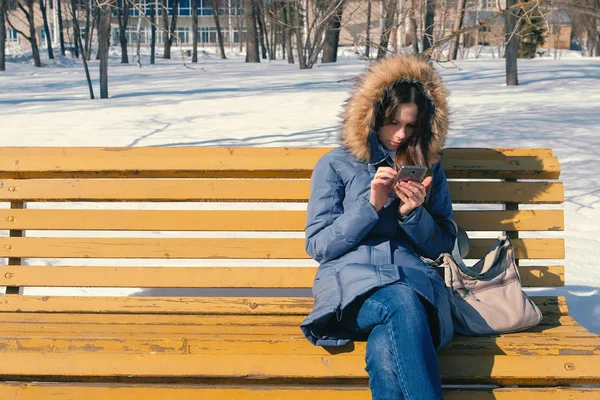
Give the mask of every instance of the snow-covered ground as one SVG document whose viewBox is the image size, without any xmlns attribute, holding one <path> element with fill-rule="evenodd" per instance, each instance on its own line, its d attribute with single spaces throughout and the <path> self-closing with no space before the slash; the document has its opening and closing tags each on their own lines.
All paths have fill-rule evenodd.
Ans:
<svg viewBox="0 0 600 400">
<path fill-rule="evenodd" d="M 112 56 L 109 72 L 109 99 L 90 101 L 81 63 L 68 58 L 61 58 L 45 68 L 33 68 L 22 56 L 7 63 L 7 71 L 0 74 L 0 146 L 335 146 L 341 106 L 348 96 L 353 83 L 338 81 L 356 76 L 367 65 L 350 52 L 342 52 L 338 62 L 303 71 L 285 61 L 245 64 L 243 55 L 230 54 L 229 60 L 220 60 L 210 52 L 202 55 L 200 64 L 183 63 L 180 58 L 168 61 L 157 58 L 157 65 L 149 66 L 146 54 L 141 69 L 133 65 L 120 65 L 117 53 Z M 575 52 L 562 52 L 560 59 L 547 58 L 519 61 L 519 87 L 505 87 L 504 60 L 495 58 L 486 49 L 479 58 L 438 65 L 451 91 L 452 124 L 447 143 L 451 147 L 551 147 L 560 160 L 565 188 L 565 232 L 548 232 L 548 236 L 566 236 L 566 287 L 557 289 L 530 290 L 536 294 L 567 295 L 572 316 L 589 329 L 600 333 L 600 141 L 600 59 L 582 58 Z M 91 71 L 97 96 L 98 69 L 96 61 L 91 61 Z"/>
</svg>

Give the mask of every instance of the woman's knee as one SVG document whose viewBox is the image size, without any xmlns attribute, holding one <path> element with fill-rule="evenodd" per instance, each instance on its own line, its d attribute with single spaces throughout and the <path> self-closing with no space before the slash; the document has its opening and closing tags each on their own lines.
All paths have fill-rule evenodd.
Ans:
<svg viewBox="0 0 600 400">
<path fill-rule="evenodd" d="M 395 284 L 382 288 L 373 299 L 382 305 L 388 314 L 396 314 L 421 316 L 422 313 L 426 318 L 426 310 L 418 293 L 410 287 L 402 284 Z"/>
</svg>

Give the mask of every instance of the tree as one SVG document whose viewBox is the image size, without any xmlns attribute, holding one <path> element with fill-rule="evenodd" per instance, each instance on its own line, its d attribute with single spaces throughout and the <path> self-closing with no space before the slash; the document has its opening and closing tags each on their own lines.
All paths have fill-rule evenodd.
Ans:
<svg viewBox="0 0 600 400">
<path fill-rule="evenodd" d="M 283 7 L 284 29 L 285 42 L 287 43 L 288 52 L 287 56 L 289 65 L 294 63 L 292 40 L 293 29 L 292 28 L 293 23 L 291 16 L 291 6 L 290 2 L 286 2 Z"/>
<path fill-rule="evenodd" d="M 255 7 L 254 0 L 244 0 L 244 10 L 245 18 L 247 29 L 247 49 L 246 62 L 255 63 L 259 63 L 260 61 L 259 53 L 258 48 L 258 39 L 256 25 L 255 11 Z"/>
<path fill-rule="evenodd" d="M 212 9 L 216 28 L 217 32 L 217 39 L 221 54 L 221 59 L 227 59 L 225 53 L 222 33 L 219 18 L 219 0 L 212 0 Z"/>
<path fill-rule="evenodd" d="M 129 0 L 118 0 L 118 15 L 119 33 L 119 37 L 121 48 L 121 63 L 128 64 L 128 53 L 127 46 L 128 42 L 127 39 L 126 30 L 128 25 L 129 15 L 129 7 L 130 9 Z"/>
<path fill-rule="evenodd" d="M 77 9 L 76 0 L 71 0 L 71 10 L 73 26 L 74 27 L 75 45 L 81 49 L 81 56 L 84 66 L 88 88 L 90 95 L 90 99 L 94 99 L 93 87 L 89 71 L 85 53 L 83 50 L 83 45 L 81 39 L 81 34 L 79 28 L 79 24 L 77 18 Z"/>
<path fill-rule="evenodd" d="M 389 39 L 394 26 L 394 22 L 397 11 L 397 0 L 388 0 L 387 5 L 385 9 L 385 17 L 384 24 L 381 37 L 378 51 L 377 58 L 378 59 L 384 58 L 387 54 Z"/>
<path fill-rule="evenodd" d="M 538 46 L 543 46 L 545 42 L 545 37 L 548 32 L 546 28 L 546 22 L 537 5 L 525 7 L 523 13 L 527 15 L 521 18 L 519 33 L 520 41 L 517 57 L 520 58 L 535 58 L 536 51 Z"/>
<path fill-rule="evenodd" d="M 341 22 L 345 4 L 342 2 L 334 13 L 333 17 L 329 19 L 326 29 L 323 50 L 322 63 L 329 63 L 337 61 L 337 55 L 341 26 L 342 26 Z"/>
<path fill-rule="evenodd" d="M 257 25 L 258 23 L 258 27 L 259 43 L 260 41 L 262 59 L 267 59 L 267 49 L 268 45 L 265 45 L 265 39 L 266 35 L 265 28 L 263 24 L 261 16 L 262 12 L 260 6 L 261 0 L 254 0 L 255 8 L 254 12 Z"/>
<path fill-rule="evenodd" d="M 5 25 L 6 25 L 5 21 L 6 9 L 6 0 L 0 0 L 0 71 L 5 71 L 6 67 L 5 65 L 6 53 L 6 29 L 4 29 Z"/>
<path fill-rule="evenodd" d="M 39 4 L 40 10 L 42 16 L 44 27 L 45 32 L 48 55 L 49 59 L 54 59 L 53 51 L 52 46 L 52 42 L 51 33 L 49 27 L 46 8 L 45 4 L 45 0 L 39 0 Z"/>
<path fill-rule="evenodd" d="M 17 7 L 21 10 L 25 17 L 28 22 L 29 31 L 29 35 L 27 35 L 23 32 L 17 29 L 11 22 L 7 13 L 5 17 L 7 21 L 11 28 L 19 33 L 24 38 L 29 41 L 32 51 L 32 56 L 34 63 L 34 67 L 41 67 L 41 61 L 38 46 L 36 35 L 35 19 L 34 8 L 34 0 L 24 0 L 25 6 L 19 1 L 17 1 Z"/>
<path fill-rule="evenodd" d="M 192 22 L 192 40 L 193 44 L 192 55 L 192 63 L 198 63 L 198 0 L 191 0 Z"/>
<path fill-rule="evenodd" d="M 151 33 L 151 37 L 150 50 L 151 51 L 150 58 L 150 64 L 153 65 L 155 64 L 156 44 L 156 21 L 157 9 L 155 1 L 151 1 L 150 8 Z M 193 0 L 192 4 L 196 3 L 196 0 Z M 197 19 L 197 12 L 196 17 Z"/>
<path fill-rule="evenodd" d="M 457 32 L 461 30 L 463 22 L 465 11 L 466 0 L 457 0 L 457 5 L 456 14 L 455 18 L 453 31 Z M 456 60 L 457 58 L 459 45 L 460 35 L 458 35 L 452 40 L 449 52 L 449 60 Z"/>
<path fill-rule="evenodd" d="M 99 4 L 98 42 L 98 54 L 100 62 L 100 98 L 103 99 L 108 98 L 108 58 L 110 43 L 110 33 L 111 25 L 110 27 L 111 12 L 115 5 L 115 0 L 105 0 L 104 2 Z"/>
<path fill-rule="evenodd" d="M 370 47 L 371 41 L 370 32 L 371 28 L 372 6 L 372 0 L 368 0 L 367 9 L 367 14 L 366 33 L 366 37 L 365 54 L 368 60 L 370 60 Z"/>
<path fill-rule="evenodd" d="M 417 25 L 415 16 L 416 12 L 416 0 L 411 0 L 411 5 L 409 11 L 410 30 L 413 52 L 418 55 L 419 52 Z"/>
<path fill-rule="evenodd" d="M 427 49 L 431 48 L 434 40 L 434 26 L 435 0 L 426 0 L 425 28 L 425 32 L 423 40 L 423 51 L 427 51 Z"/>
<path fill-rule="evenodd" d="M 62 6 L 62 0 L 58 0 L 56 1 L 57 11 L 57 16 L 58 30 L 59 36 L 60 50 L 62 55 L 65 56 L 65 44 L 63 28 Z"/>
<path fill-rule="evenodd" d="M 163 24 L 164 22 L 163 30 L 164 28 L 163 37 L 164 48 L 163 57 L 165 59 L 171 59 L 171 48 L 173 40 L 175 36 L 177 24 L 177 18 L 179 11 L 179 0 L 173 0 L 172 15 L 170 25 L 169 24 L 168 0 L 162 0 L 163 12 Z"/>
<path fill-rule="evenodd" d="M 506 82 L 507 86 L 514 86 L 518 85 L 517 55 L 519 44 L 519 38 L 517 33 L 519 22 L 519 10 L 513 7 L 517 2 L 517 0 L 507 0 L 507 7 L 508 7 L 505 18 L 505 28 L 506 48 L 505 52 L 506 74 Z"/>
</svg>

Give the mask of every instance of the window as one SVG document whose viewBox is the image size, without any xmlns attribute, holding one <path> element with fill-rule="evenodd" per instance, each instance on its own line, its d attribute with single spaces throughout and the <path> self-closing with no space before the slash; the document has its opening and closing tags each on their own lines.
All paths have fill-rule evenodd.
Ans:
<svg viewBox="0 0 600 400">
<path fill-rule="evenodd" d="M 186 26 L 182 27 L 177 27 L 175 33 L 181 44 L 184 44 L 191 43 L 190 27 L 189 26 Z M 176 42 L 175 39 L 174 42 Z"/>
<path fill-rule="evenodd" d="M 198 32 L 198 42 L 201 44 L 213 44 L 218 42 L 217 36 L 217 32 L 216 27 L 199 27 Z M 220 29 L 223 36 L 223 43 L 230 43 L 230 33 L 229 29 Z M 233 43 L 239 43 L 240 39 L 240 35 L 237 29 L 233 29 Z M 246 32 L 245 28 L 242 32 L 241 39 L 245 41 L 246 36 Z"/>
<path fill-rule="evenodd" d="M 47 44 L 47 40 L 46 36 L 47 36 L 45 29 L 42 29 L 40 32 L 40 37 L 41 41 L 40 45 L 45 47 Z M 54 30 L 51 30 L 50 38 L 51 42 L 54 42 Z"/>
<path fill-rule="evenodd" d="M 18 44 L 19 42 L 19 36 L 16 30 L 11 29 L 7 29 L 6 34 L 6 39 L 7 43 Z"/>
</svg>

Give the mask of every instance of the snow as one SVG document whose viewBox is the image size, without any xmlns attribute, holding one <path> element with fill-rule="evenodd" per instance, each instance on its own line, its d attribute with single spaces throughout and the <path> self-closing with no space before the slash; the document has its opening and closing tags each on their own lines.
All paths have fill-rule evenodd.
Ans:
<svg viewBox="0 0 600 400">
<path fill-rule="evenodd" d="M 158 60 L 155 66 L 148 65 L 148 54 L 143 55 L 143 67 L 120 64 L 118 52 L 112 53 L 109 71 L 109 99 L 90 101 L 82 63 L 67 57 L 61 57 L 42 68 L 34 68 L 23 54 L 9 60 L 6 72 L 0 73 L 0 146 L 336 146 L 339 115 L 353 82 L 338 82 L 358 75 L 367 65 L 350 51 L 341 52 L 338 63 L 315 66 L 312 70 L 302 70 L 282 60 L 245 65 L 243 54 L 229 53 L 229 60 L 220 60 L 212 49 L 206 49 L 199 64 L 191 64 L 189 59 Z M 492 57 L 488 48 L 483 50 L 480 57 L 437 66 L 452 93 L 450 99 L 452 120 L 447 142 L 448 147 L 551 147 L 561 163 L 561 179 L 565 185 L 565 232 L 547 232 L 548 237 L 566 237 L 566 286 L 562 288 L 527 290 L 537 295 L 567 295 L 571 313 L 582 325 L 600 334 L 600 203 L 600 139 L 600 59 L 584 58 L 577 52 L 562 52 L 556 61 L 553 56 L 519 61 L 519 87 L 505 87 L 504 60 Z M 80 294 L 101 294 L 110 295 L 136 293 L 136 289 L 75 289 L 30 289 L 27 293 Z M 98 64 L 93 59 L 89 64 L 97 96 Z M 106 265 L 106 261 L 70 260 L 71 265 Z M 303 205 L 272 205 L 251 206 L 302 209 Z M 195 261 L 188 265 L 223 265 L 216 262 Z M 131 265 L 154 265 L 145 260 L 131 260 Z M 207 205 L 189 204 L 189 208 L 201 208 Z M 81 204 L 82 208 L 106 205 Z M 29 260 L 34 264 L 53 260 Z M 165 294 L 162 290 L 142 293 Z"/>
</svg>

